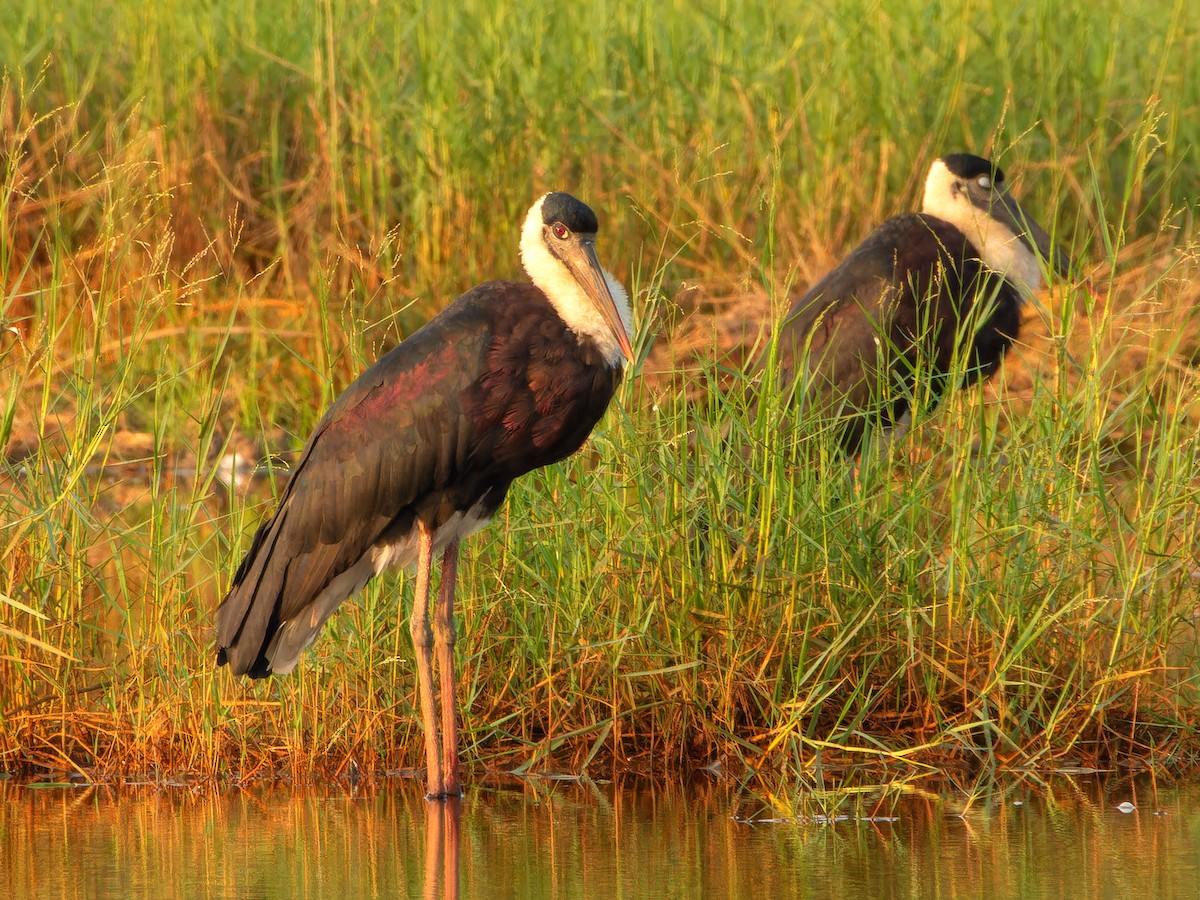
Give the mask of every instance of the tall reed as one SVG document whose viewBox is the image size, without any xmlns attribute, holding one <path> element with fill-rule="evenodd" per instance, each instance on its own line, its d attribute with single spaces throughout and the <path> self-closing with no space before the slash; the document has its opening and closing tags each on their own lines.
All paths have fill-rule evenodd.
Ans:
<svg viewBox="0 0 1200 900">
<path fill-rule="evenodd" d="M 461 649 L 469 758 L 485 768 L 676 771 L 717 761 L 797 778 L 860 761 L 916 768 L 967 759 L 986 769 L 1127 763 L 1185 769 L 1197 754 L 1197 319 L 1195 204 L 1200 191 L 1200 79 L 1192 78 L 1200 17 L 1189 3 L 973 4 L 968 14 L 917 3 L 839 2 L 837 10 L 723 2 L 530 6 L 341 3 L 45 4 L 16 0 L 0 6 L 0 446 L 0 768 L 255 775 L 405 768 L 420 758 L 403 576 L 384 578 L 342 609 L 292 678 L 240 683 L 212 667 L 211 617 L 245 545 L 323 407 L 369 362 L 473 282 L 518 274 L 516 222 L 539 191 L 569 188 L 600 212 L 602 259 L 633 289 L 640 323 L 638 368 L 583 453 L 519 482 L 495 524 L 472 542 L 463 568 Z M 929 158 L 959 147 L 991 155 L 1010 171 L 1022 200 L 1087 265 L 1100 299 L 1064 283 L 1040 299 L 1000 376 L 919 418 L 911 435 L 864 457 L 856 474 L 827 447 L 799 455 L 817 424 L 797 421 L 767 365 L 773 316 L 885 215 L 913 206 Z M 251 482 L 227 486 L 220 477 L 229 454 L 261 464 Z"/>
</svg>

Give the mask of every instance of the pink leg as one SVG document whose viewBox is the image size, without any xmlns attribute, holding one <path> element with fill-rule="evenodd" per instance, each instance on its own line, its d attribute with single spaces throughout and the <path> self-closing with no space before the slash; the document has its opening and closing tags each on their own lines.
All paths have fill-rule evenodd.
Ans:
<svg viewBox="0 0 1200 900">
<path fill-rule="evenodd" d="M 414 604 L 410 625 L 416 659 L 426 752 L 427 772 L 427 797 L 441 797 L 445 789 L 439 745 L 438 725 L 436 719 L 433 680 L 432 634 L 429 621 L 429 599 L 433 549 L 433 534 L 427 525 L 418 521 L 419 542 Z"/>
<path fill-rule="evenodd" d="M 445 549 L 442 562 L 441 583 L 435 613 L 434 627 L 435 649 L 440 679 L 442 758 L 442 768 L 444 779 L 444 797 L 455 797 L 463 795 L 458 775 L 458 736 L 454 666 L 454 649 L 456 638 L 454 619 L 454 601 L 459 541 L 453 541 Z"/>
</svg>

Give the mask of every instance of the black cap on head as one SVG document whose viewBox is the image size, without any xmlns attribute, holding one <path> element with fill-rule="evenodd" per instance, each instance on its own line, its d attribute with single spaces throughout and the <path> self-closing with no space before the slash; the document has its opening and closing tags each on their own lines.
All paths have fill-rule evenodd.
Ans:
<svg viewBox="0 0 1200 900">
<path fill-rule="evenodd" d="M 1000 184 L 1004 182 L 1005 178 L 1003 171 L 989 161 L 981 157 L 964 153 L 956 153 L 942 157 L 942 161 L 953 174 L 964 179 L 974 179 L 981 175 L 988 175 L 994 184 Z"/>
<path fill-rule="evenodd" d="M 552 192 L 547 195 L 542 204 L 543 223 L 548 225 L 560 223 L 576 233 L 594 234 L 598 232 L 598 220 L 592 209 L 574 197 L 564 192 Z"/>
</svg>

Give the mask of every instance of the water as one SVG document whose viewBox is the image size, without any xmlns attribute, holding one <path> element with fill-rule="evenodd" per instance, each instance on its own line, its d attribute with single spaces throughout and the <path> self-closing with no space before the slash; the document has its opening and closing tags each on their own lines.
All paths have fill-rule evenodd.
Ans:
<svg viewBox="0 0 1200 900">
<path fill-rule="evenodd" d="M 922 789 L 841 803 L 840 811 L 872 818 L 823 821 L 817 802 L 800 796 L 809 818 L 785 816 L 752 795 L 721 784 L 656 788 L 530 781 L 504 785 L 474 784 L 460 803 L 426 803 L 414 782 L 402 781 L 370 787 L 223 789 L 78 787 L 41 789 L 0 782 L 0 898 L 152 897 L 157 898 L 394 897 L 453 896 L 499 898 L 1047 897 L 1199 897 L 1200 893 L 1200 786 L 1108 785 L 1062 779 L 1047 790 L 1023 786 L 981 797 L 969 806 L 960 792 Z"/>
</svg>

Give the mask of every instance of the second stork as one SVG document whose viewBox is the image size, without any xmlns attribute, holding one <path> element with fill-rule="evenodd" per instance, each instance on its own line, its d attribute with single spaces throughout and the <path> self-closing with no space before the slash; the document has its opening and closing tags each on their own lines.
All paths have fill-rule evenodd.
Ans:
<svg viewBox="0 0 1200 900">
<path fill-rule="evenodd" d="M 949 388 L 953 372 L 960 371 L 963 386 L 990 376 L 1019 332 L 1022 303 L 1042 287 L 1045 266 L 1060 276 L 1068 275 L 1069 259 L 1006 190 L 1004 173 L 990 161 L 970 154 L 952 154 L 933 161 L 926 180 L 922 212 L 889 218 L 793 304 L 780 332 L 779 351 L 784 379 L 800 378 L 800 402 L 834 421 L 841 449 L 850 454 L 858 453 L 870 428 L 888 429 L 906 420 L 916 396 L 931 408 Z"/>
</svg>

